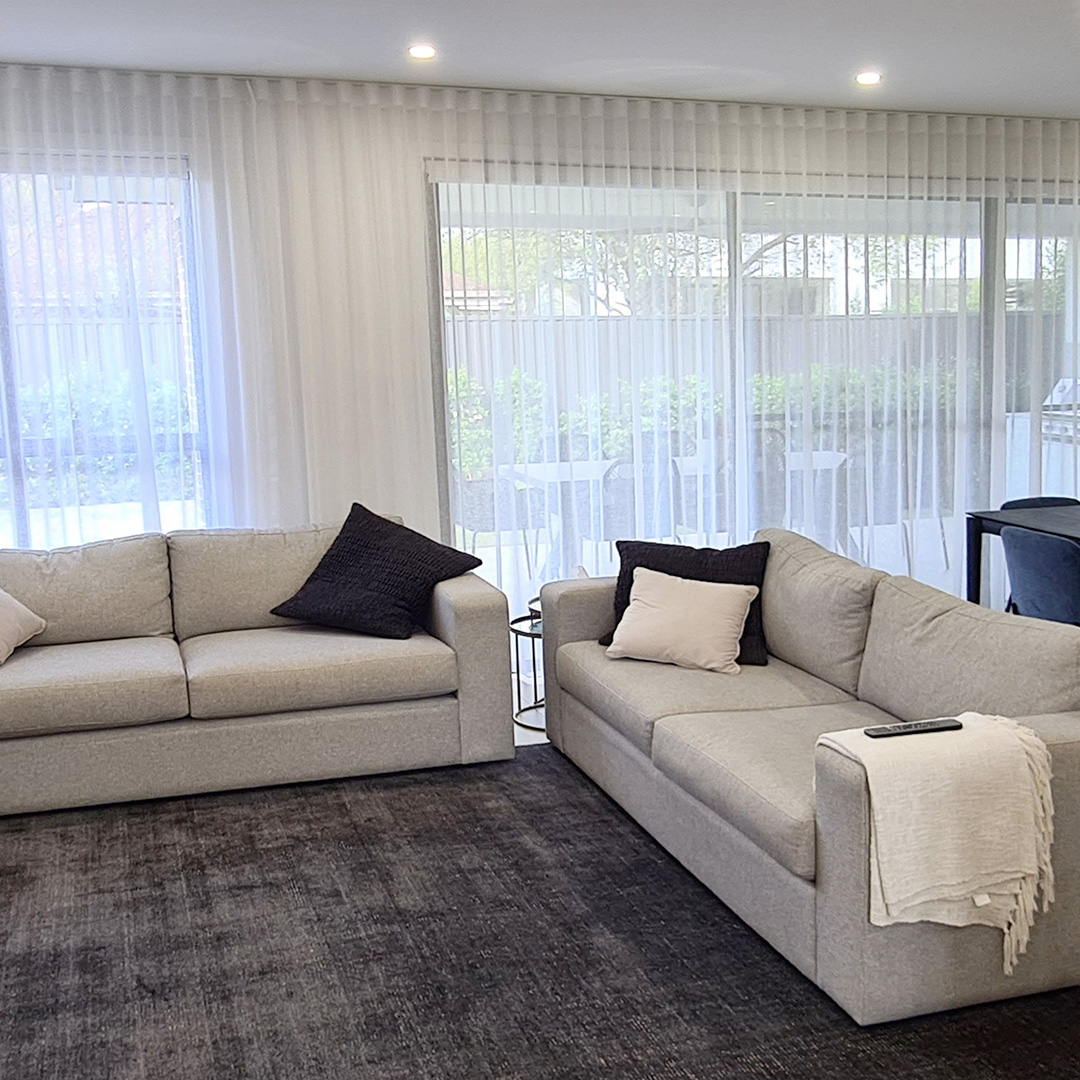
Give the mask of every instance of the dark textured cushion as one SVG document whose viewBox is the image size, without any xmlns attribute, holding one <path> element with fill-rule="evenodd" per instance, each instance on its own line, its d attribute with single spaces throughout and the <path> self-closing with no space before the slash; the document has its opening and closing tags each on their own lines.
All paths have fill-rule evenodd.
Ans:
<svg viewBox="0 0 1080 1080">
<path fill-rule="evenodd" d="M 435 584 L 477 568 L 482 560 L 434 541 L 414 531 L 380 517 L 359 504 L 355 504 L 336 539 L 298 593 L 273 609 L 271 614 L 376 636 L 404 639 L 410 637 L 424 613 Z"/>
<path fill-rule="evenodd" d="M 620 541 L 616 544 L 620 557 L 620 566 L 615 595 L 615 611 L 617 624 L 629 606 L 634 570 L 641 567 L 682 578 L 701 581 L 756 586 L 762 589 L 770 544 L 763 541 L 725 549 L 695 548 L 682 545 L 637 541 Z M 741 665 L 761 666 L 768 664 L 760 596 L 751 605 L 740 641 L 740 651 L 736 662 Z M 609 645 L 613 636 L 609 634 L 600 640 L 600 644 Z"/>
</svg>

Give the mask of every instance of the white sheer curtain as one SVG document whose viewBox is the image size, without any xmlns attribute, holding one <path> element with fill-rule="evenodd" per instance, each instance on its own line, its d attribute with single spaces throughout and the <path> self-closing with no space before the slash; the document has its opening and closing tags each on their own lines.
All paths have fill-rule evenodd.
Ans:
<svg viewBox="0 0 1080 1080">
<path fill-rule="evenodd" d="M 445 172 L 439 188 L 453 501 L 459 538 L 495 563 L 500 581 L 520 607 L 545 579 L 575 572 L 611 573 L 618 564 L 611 541 L 629 536 L 700 545 L 744 542 L 762 525 L 793 528 L 861 561 L 961 592 L 966 512 L 1029 493 L 1077 494 L 1077 315 L 1080 224 L 1076 123 L 659 102 L 532 99 L 531 128 L 515 146 L 517 113 L 489 124 L 483 165 Z"/>
<path fill-rule="evenodd" d="M 198 409 L 203 397 L 197 325 L 198 285 L 194 274 L 192 204 L 189 173 L 183 158 L 107 151 L 73 140 L 47 148 L 44 142 L 6 140 L 0 147 L 0 504 L 0 545 L 45 546 L 108 535 L 180 527 L 206 520 L 205 423 Z"/>
<path fill-rule="evenodd" d="M 788 525 L 867 562 L 960 590 L 964 512 L 1030 493 L 1076 493 L 1080 123 L 1068 121 L 906 114 L 384 86 L 337 82 L 0 67 L 0 163 L 4 230 L 0 527 L 18 542 L 92 539 L 123 509 L 125 529 L 189 523 L 284 524 L 339 518 L 354 498 L 474 548 L 518 610 L 546 578 L 612 568 L 612 541 L 629 535 L 698 544 L 746 541 L 760 525 Z"/>
<path fill-rule="evenodd" d="M 0 354 L 4 391 L 0 430 L 0 543 L 56 546 L 141 530 L 198 525 L 285 525 L 341 519 L 355 498 L 437 535 L 440 525 L 428 310 L 429 195 L 418 129 L 425 116 L 421 103 L 403 104 L 401 92 L 353 84 L 0 66 L 0 177 L 5 246 Z"/>
</svg>

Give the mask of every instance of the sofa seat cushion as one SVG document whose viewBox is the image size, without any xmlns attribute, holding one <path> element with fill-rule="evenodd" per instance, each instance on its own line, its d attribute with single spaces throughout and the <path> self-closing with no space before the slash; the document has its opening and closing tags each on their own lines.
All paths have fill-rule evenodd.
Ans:
<svg viewBox="0 0 1080 1080">
<path fill-rule="evenodd" d="M 192 717 L 219 718 L 432 697 L 457 691 L 456 654 L 444 643 L 422 632 L 404 640 L 375 638 L 344 631 L 304 625 L 221 632 L 189 638 L 180 645 L 188 678 Z"/>
<path fill-rule="evenodd" d="M 890 715 L 864 702 L 851 701 L 838 704 L 768 710 L 671 716 L 659 720 L 654 727 L 652 759 L 659 770 L 733 826 L 793 874 L 811 881 L 815 876 L 814 746 L 820 733 L 895 721 Z"/>
<path fill-rule="evenodd" d="M 43 646 L 25 646 L 17 650 L 0 669 L 0 739 L 57 732 L 134 725 L 181 718 L 189 712 L 186 682 L 179 648 L 173 638 L 141 637 Z"/>
<path fill-rule="evenodd" d="M 694 670 L 646 661 L 608 658 L 604 647 L 590 640 L 564 644 L 555 656 L 558 684 L 624 735 L 646 754 L 650 754 L 653 725 L 661 717 L 686 713 L 752 710 L 835 703 L 853 700 L 849 694 L 797 668 L 771 657 L 767 667 L 743 667 L 737 676 L 702 670 Z"/>
</svg>

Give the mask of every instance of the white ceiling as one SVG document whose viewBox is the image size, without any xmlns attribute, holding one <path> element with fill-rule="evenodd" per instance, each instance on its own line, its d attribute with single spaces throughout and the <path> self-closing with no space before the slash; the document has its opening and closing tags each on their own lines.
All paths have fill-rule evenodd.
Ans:
<svg viewBox="0 0 1080 1080">
<path fill-rule="evenodd" d="M 185 71 L 280 74 L 458 85 L 901 109 L 1080 117 L 1080 0 L 669 0 L 284 0 L 0 0 L 0 61 Z M 408 43 L 431 40 L 440 50 L 437 60 L 423 64 L 404 57 Z M 886 81 L 873 92 L 858 89 L 853 74 L 867 67 L 882 70 Z"/>
</svg>

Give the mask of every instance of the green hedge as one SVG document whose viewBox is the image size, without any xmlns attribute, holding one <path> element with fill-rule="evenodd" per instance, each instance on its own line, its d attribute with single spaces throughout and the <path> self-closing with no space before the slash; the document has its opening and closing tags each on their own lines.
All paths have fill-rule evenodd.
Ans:
<svg viewBox="0 0 1080 1080">
<path fill-rule="evenodd" d="M 582 460 L 596 457 L 615 458 L 632 456 L 634 416 L 642 434 L 670 433 L 682 444 L 673 450 L 689 452 L 698 435 L 724 438 L 725 402 L 722 395 L 704 391 L 697 376 L 649 378 L 634 386 L 622 380 L 614 394 L 593 394 L 579 400 L 574 409 L 551 413 L 544 384 L 518 372 L 489 389 L 461 370 L 449 374 L 448 395 L 452 461 L 467 479 L 490 475 L 497 445 L 508 451 L 512 445 L 514 460 Z M 762 424 L 777 428 L 794 443 L 810 438 L 811 445 L 791 445 L 788 449 L 833 448 L 856 454 L 865 448 L 867 432 L 897 431 L 909 438 L 931 430 L 951 444 L 956 430 L 956 364 L 946 361 L 927 369 L 876 366 L 865 372 L 814 364 L 807 373 L 753 376 L 750 387 L 750 414 Z"/>
<path fill-rule="evenodd" d="M 18 387 L 16 405 L 28 505 L 35 508 L 57 506 L 76 498 L 81 505 L 141 501 L 140 455 L 137 449 L 137 419 L 136 392 L 127 374 L 106 383 L 88 364 L 73 368 L 64 381 Z M 195 497 L 196 479 L 190 447 L 197 430 L 185 389 L 177 383 L 160 381 L 147 388 L 145 405 L 148 409 L 151 438 L 155 442 L 154 463 L 158 500 L 183 500 Z M 10 487 L 10 463 L 0 456 L 0 487 Z"/>
</svg>

